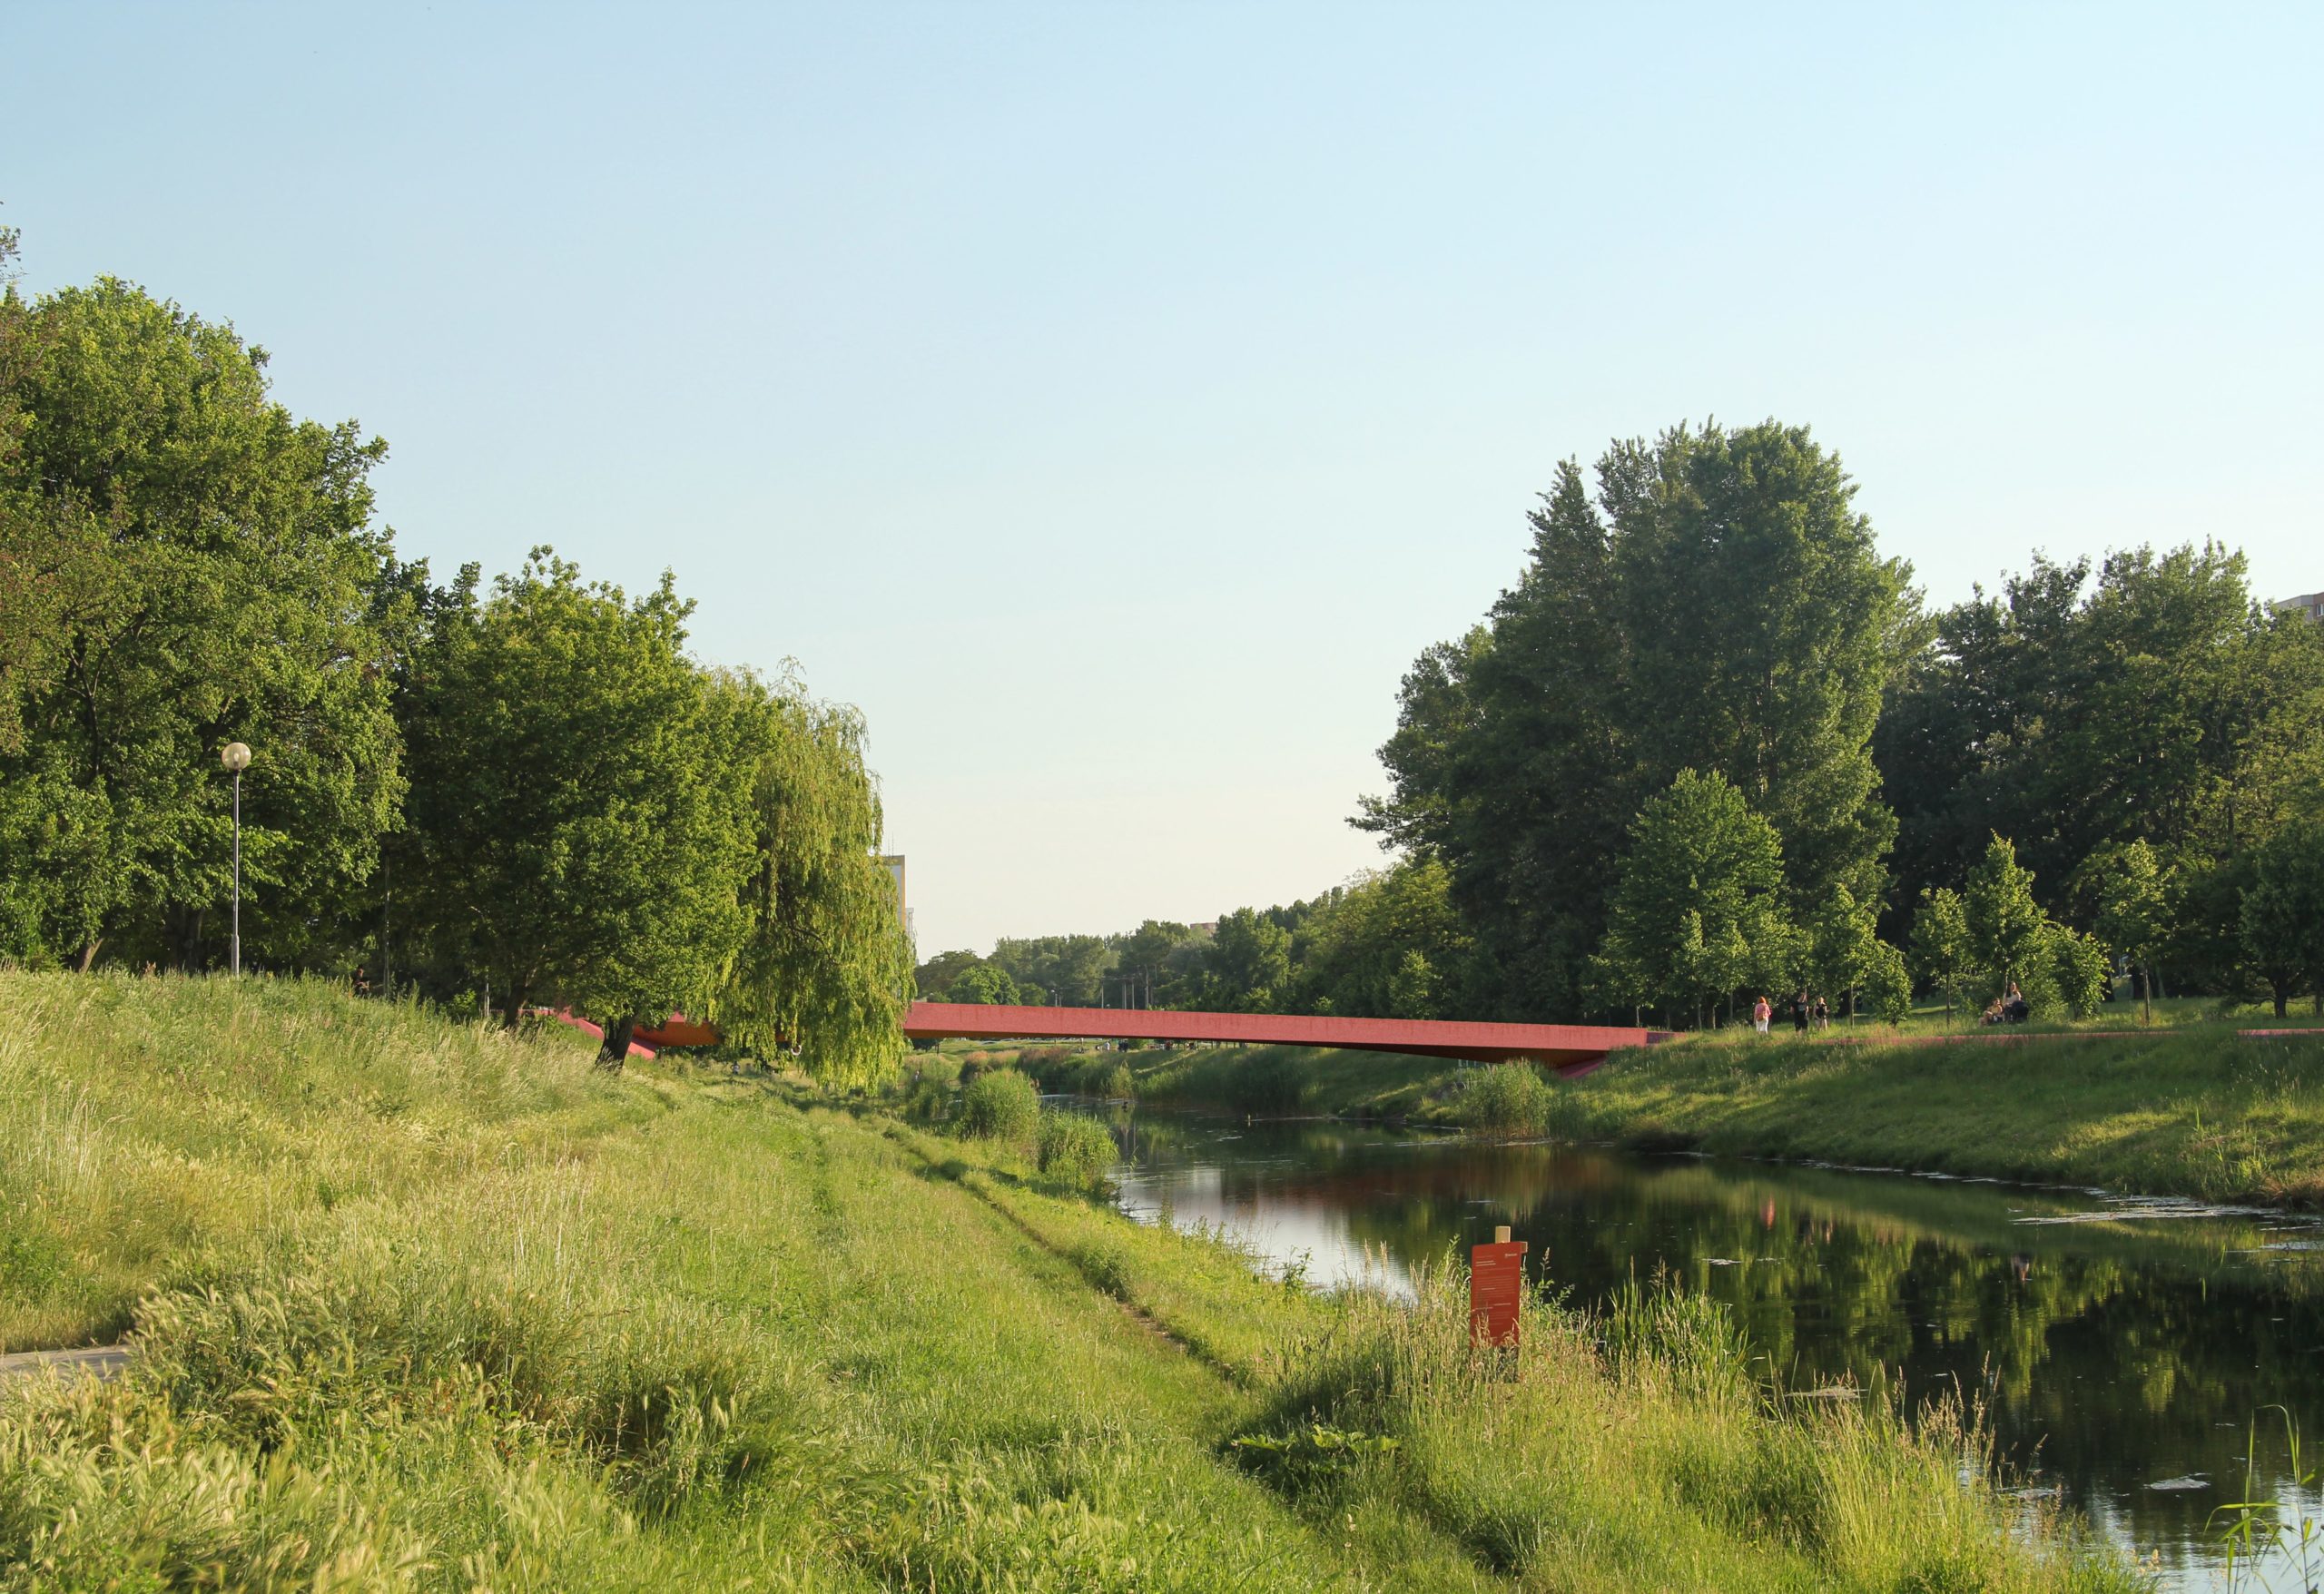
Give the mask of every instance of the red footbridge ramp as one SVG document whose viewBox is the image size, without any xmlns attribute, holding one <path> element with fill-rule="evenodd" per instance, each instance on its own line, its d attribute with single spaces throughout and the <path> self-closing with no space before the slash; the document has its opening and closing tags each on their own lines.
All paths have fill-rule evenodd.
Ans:
<svg viewBox="0 0 2324 1594">
<path fill-rule="evenodd" d="M 1136 1009 L 989 1005 L 915 1001 L 905 1017 L 904 1032 L 912 1039 L 1149 1039 L 1229 1045 L 1286 1045 L 1361 1050 L 1482 1061 L 1532 1060 L 1548 1066 L 1566 1078 L 1579 1077 L 1599 1067 L 1613 1050 L 1649 1046 L 1670 1038 L 1668 1031 L 1623 1028 Z"/>
</svg>

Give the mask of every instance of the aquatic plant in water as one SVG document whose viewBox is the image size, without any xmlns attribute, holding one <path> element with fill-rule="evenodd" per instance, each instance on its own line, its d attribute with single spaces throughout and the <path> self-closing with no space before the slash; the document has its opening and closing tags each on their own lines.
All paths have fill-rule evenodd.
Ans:
<svg viewBox="0 0 2324 1594">
<path fill-rule="evenodd" d="M 2216 1506 L 2211 1517 L 2227 1554 L 2225 1583 L 2230 1591 L 2250 1587 L 2272 1591 L 2274 1585 L 2258 1569 L 2261 1561 L 2281 1557 L 2296 1575 L 2295 1588 L 2308 1594 L 2324 1588 L 2324 1523 L 2281 1499 L 2260 1499 L 2257 1463 L 2257 1416 L 2248 1427 L 2243 1499 Z M 2279 1413 L 2283 1422 L 2289 1456 L 2290 1487 L 2294 1496 L 2317 1483 L 2318 1471 L 2305 1466 L 2297 1422 L 2286 1406 L 2265 1407 Z"/>
</svg>

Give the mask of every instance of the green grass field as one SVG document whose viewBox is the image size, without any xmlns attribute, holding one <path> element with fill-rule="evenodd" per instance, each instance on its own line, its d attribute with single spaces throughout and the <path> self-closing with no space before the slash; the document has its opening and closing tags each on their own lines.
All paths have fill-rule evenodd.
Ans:
<svg viewBox="0 0 2324 1594">
<path fill-rule="evenodd" d="M 1751 1382 L 1726 1321 L 1699 1300 L 1647 1297 L 1599 1323 L 1533 1301 L 1517 1366 L 1470 1354 L 1458 1274 L 1437 1274 L 1413 1305 L 1312 1294 L 1263 1279 L 1226 1244 L 1130 1225 L 1103 1201 L 1039 1177 L 1024 1150 L 906 1125 L 881 1098 L 826 1101 L 800 1085 L 655 1067 L 613 1079 L 590 1071 L 588 1044 L 558 1032 L 511 1038 L 301 983 L 0 975 L 12 1025 L 0 1040 L 0 1345 L 11 1350 L 129 1336 L 137 1354 L 121 1380 L 0 1385 L 0 1589 L 545 1589 L 2113 1590 L 2138 1579 L 1959 1471 L 1975 1441 L 1939 1426 L 1908 1437 L 1880 1409 L 1795 1412 Z"/>
</svg>

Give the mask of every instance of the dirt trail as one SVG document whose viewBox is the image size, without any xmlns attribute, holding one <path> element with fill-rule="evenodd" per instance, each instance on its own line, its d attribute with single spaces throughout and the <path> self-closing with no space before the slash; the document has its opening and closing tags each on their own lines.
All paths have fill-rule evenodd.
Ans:
<svg viewBox="0 0 2324 1594">
<path fill-rule="evenodd" d="M 125 1368 L 131 1353 L 125 1345 L 114 1345 L 57 1351 L 31 1352 L 0 1355 L 0 1383 L 12 1379 L 35 1377 L 53 1369 L 60 1377 L 81 1372 L 102 1378 L 115 1376 Z"/>
</svg>

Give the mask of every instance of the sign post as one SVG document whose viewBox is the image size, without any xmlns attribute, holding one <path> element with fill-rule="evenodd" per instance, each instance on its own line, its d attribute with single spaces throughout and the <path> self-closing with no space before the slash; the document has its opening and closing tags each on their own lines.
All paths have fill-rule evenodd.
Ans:
<svg viewBox="0 0 2324 1594">
<path fill-rule="evenodd" d="M 1472 1246 L 1470 1300 L 1470 1325 L 1472 1344 L 1516 1349 L 1520 1343 L 1521 1305 L 1527 1242 L 1511 1242 L 1508 1225 L 1496 1227 L 1494 1243 Z"/>
</svg>

